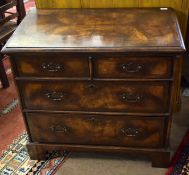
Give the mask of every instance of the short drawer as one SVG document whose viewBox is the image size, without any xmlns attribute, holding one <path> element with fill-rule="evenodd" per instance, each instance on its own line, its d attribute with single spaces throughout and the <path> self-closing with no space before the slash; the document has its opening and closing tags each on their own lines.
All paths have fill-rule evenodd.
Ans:
<svg viewBox="0 0 189 175">
<path fill-rule="evenodd" d="M 27 120 L 31 136 L 33 142 L 52 143 L 82 144 L 103 145 L 118 145 L 122 146 L 143 147 L 159 147 L 163 146 L 164 139 L 163 134 L 166 126 L 164 118 L 149 118 L 145 117 L 138 119 L 137 117 L 113 116 L 102 116 L 97 115 L 93 116 L 85 115 L 76 115 L 54 114 L 32 113 L 27 113 Z"/>
<path fill-rule="evenodd" d="M 140 57 L 120 56 L 112 56 L 100 57 L 100 56 L 95 59 L 94 63 L 95 77 L 100 78 L 129 78 L 170 78 L 172 75 L 172 59 L 169 57 L 152 57 L 148 56 L 144 57 Z"/>
<path fill-rule="evenodd" d="M 29 55 L 20 55 L 14 58 L 17 70 L 17 76 L 34 77 L 89 77 L 89 65 L 88 58 L 82 55 L 70 54 L 66 54 L 48 53 L 50 54 Z"/>
<path fill-rule="evenodd" d="M 71 111 L 86 111 L 113 112 L 150 113 L 154 113 L 169 112 L 169 91 L 170 87 L 168 82 L 118 82 L 84 81 L 56 81 L 50 82 L 46 81 L 42 82 L 22 81 L 24 82 L 19 82 L 20 91 L 22 96 L 25 108 L 30 109 L 46 110 Z"/>
</svg>

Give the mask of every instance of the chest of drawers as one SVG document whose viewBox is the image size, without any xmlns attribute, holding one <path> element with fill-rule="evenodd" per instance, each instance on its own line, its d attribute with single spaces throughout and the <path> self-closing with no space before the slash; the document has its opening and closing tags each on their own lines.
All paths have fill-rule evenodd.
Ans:
<svg viewBox="0 0 189 175">
<path fill-rule="evenodd" d="M 29 137 L 28 150 L 32 159 L 43 159 L 46 151 L 61 150 L 110 152 L 147 155 L 152 159 L 153 166 L 164 167 L 168 165 L 170 152 L 168 148 L 172 113 L 179 90 L 180 68 L 182 62 L 181 55 L 185 50 L 177 19 L 172 9 L 152 9 L 83 9 L 39 10 L 30 12 L 4 47 L 3 52 L 10 55 L 13 70 L 25 122 Z"/>
</svg>

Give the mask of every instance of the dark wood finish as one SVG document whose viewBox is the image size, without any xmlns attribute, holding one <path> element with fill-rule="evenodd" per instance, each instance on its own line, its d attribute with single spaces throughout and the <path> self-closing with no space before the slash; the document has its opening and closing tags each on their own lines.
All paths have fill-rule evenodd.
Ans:
<svg viewBox="0 0 189 175">
<path fill-rule="evenodd" d="M 170 152 L 165 152 L 166 151 L 162 152 L 157 153 L 159 152 L 157 152 L 152 154 L 151 158 L 152 160 L 152 167 L 165 167 L 165 168 L 169 166 L 170 164 Z"/>
<path fill-rule="evenodd" d="M 175 60 L 175 62 L 176 60 L 174 69 L 175 75 L 174 79 L 175 79 L 174 83 L 175 93 L 173 95 L 173 99 L 174 105 L 173 103 L 174 109 L 173 107 L 173 112 L 177 112 L 180 111 L 181 107 L 181 76 L 182 72 L 183 60 L 183 56 L 179 55 Z"/>
<path fill-rule="evenodd" d="M 25 16 L 25 11 L 24 7 L 23 0 L 2 0 L 0 6 L 0 17 L 1 15 L 0 22 L 0 41 L 1 43 L 5 43 L 8 38 L 9 38 L 16 28 L 18 23 L 19 25 L 21 21 Z M 15 7 L 15 12 L 10 12 L 11 7 L 12 8 Z M 17 22 L 14 22 L 15 21 Z"/>
<path fill-rule="evenodd" d="M 113 112 L 150 113 L 160 112 L 164 113 L 169 112 L 169 83 L 165 82 L 134 82 L 118 82 L 114 83 L 113 81 L 104 82 L 94 81 L 55 81 L 53 84 L 48 81 L 39 82 L 31 81 L 25 81 L 18 84 L 22 90 L 21 94 L 24 102 L 24 108 L 29 109 L 44 110 L 48 110 L 71 111 L 69 110 L 78 111 L 80 110 L 87 111 L 105 112 L 109 111 Z"/>
<path fill-rule="evenodd" d="M 91 115 L 73 115 L 51 114 L 46 114 L 28 113 L 27 116 L 27 123 L 28 121 L 32 140 L 33 142 L 50 143 L 60 143 L 98 145 L 117 145 L 137 147 L 159 147 L 163 146 L 164 139 L 163 139 L 165 120 L 165 118 L 149 118 L 145 117 L 141 118 L 125 116 L 113 116 Z"/>
<path fill-rule="evenodd" d="M 24 10 L 23 0 L 1 0 L 0 5 L 0 51 L 7 40 L 12 34 L 15 30 L 17 26 L 25 16 L 25 8 Z M 3 61 L 3 57 L 4 55 L 0 53 L 0 79 L 2 83 L 2 87 L 5 88 L 9 87 L 9 84 L 7 76 L 4 68 Z M 8 11 L 15 6 L 16 8 L 16 9 L 14 13 Z M 17 20 L 17 22 L 14 21 Z"/>
<path fill-rule="evenodd" d="M 61 55 L 63 54 L 49 54 L 45 55 L 34 55 L 30 55 L 32 56 L 24 55 L 18 56 L 18 59 L 16 58 L 18 61 L 16 62 L 18 71 L 18 76 L 35 77 L 90 77 L 89 66 L 88 57 L 85 55 L 67 54 Z"/>
<path fill-rule="evenodd" d="M 8 88 L 9 87 L 9 83 L 8 78 L 6 74 L 6 72 L 4 68 L 3 60 L 3 56 L 4 55 L 0 54 L 0 78 L 2 85 L 3 88 Z"/>
<path fill-rule="evenodd" d="M 27 19 L 21 25 L 6 47 L 9 48 L 9 52 L 30 51 L 48 52 L 67 51 L 98 51 L 131 52 L 131 51 L 136 52 L 144 51 L 148 52 L 152 51 L 165 52 L 182 52 L 184 48 L 183 40 L 181 38 L 180 32 L 176 15 L 172 9 L 162 11 L 160 8 L 148 9 L 142 9 L 131 9 L 79 9 L 41 10 L 33 11 L 28 14 Z"/>
<path fill-rule="evenodd" d="M 146 148 L 148 149 L 142 148 L 125 147 L 111 146 L 82 145 L 66 144 L 49 144 L 39 143 L 33 142 L 35 143 L 29 143 L 27 144 L 27 148 L 32 159 L 45 159 L 45 155 L 46 151 L 59 150 L 78 151 L 96 152 L 115 153 L 124 153 L 133 155 L 141 155 L 148 156 L 152 161 L 152 166 L 155 167 L 167 168 L 169 164 L 170 160 L 170 150 L 166 149 L 154 149 Z"/>
<path fill-rule="evenodd" d="M 23 19 L 26 15 L 26 13 L 23 0 L 17 0 L 17 8 L 16 6 L 18 13 L 19 11 L 18 19 L 17 21 L 19 25 Z"/>
<path fill-rule="evenodd" d="M 171 78 L 172 74 L 172 61 L 173 61 L 171 57 L 160 57 L 155 56 L 141 57 L 137 56 L 117 55 L 113 54 L 109 55 L 106 53 L 97 54 L 93 53 L 86 54 L 80 53 L 79 56 L 75 54 L 68 53 L 63 56 L 57 53 L 55 54 L 50 53 L 46 55 L 44 54 L 39 57 L 39 55 L 19 55 L 16 63 L 18 71 L 18 76 L 35 77 L 89 77 L 91 74 L 91 72 L 94 72 L 93 78 L 146 78 Z M 94 64 L 94 70 L 91 70 L 92 67 L 91 64 Z M 52 62 L 52 57 L 54 58 Z M 91 67 L 89 70 L 89 65 Z"/>
<path fill-rule="evenodd" d="M 30 140 L 27 146 L 31 159 L 44 159 L 46 151 L 61 150 L 109 152 L 147 155 L 152 161 L 152 165 L 158 167 L 164 167 L 168 166 L 170 155 L 168 148 L 172 114 L 179 92 L 181 56 L 185 49 L 176 16 L 172 9 L 164 10 L 156 8 L 149 9 L 81 9 L 39 10 L 31 12 L 22 23 L 4 48 L 3 52 L 10 55 L 16 82 L 19 93 L 25 121 L 28 131 Z"/>
<path fill-rule="evenodd" d="M 133 57 L 123 56 L 118 57 L 110 56 L 106 56 L 104 59 L 102 56 L 99 58 L 94 56 L 95 62 L 94 61 L 95 73 L 95 77 L 102 78 L 170 78 L 172 75 L 172 59 L 169 57 L 156 57 L 152 56 L 144 57 L 137 57 L 131 56 Z"/>
</svg>

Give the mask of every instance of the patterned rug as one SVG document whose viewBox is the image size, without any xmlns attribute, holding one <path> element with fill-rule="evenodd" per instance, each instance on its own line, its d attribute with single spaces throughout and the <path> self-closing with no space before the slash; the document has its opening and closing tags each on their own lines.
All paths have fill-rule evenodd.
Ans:
<svg viewBox="0 0 189 175">
<path fill-rule="evenodd" d="M 185 136 L 180 145 L 174 157 L 173 158 L 169 168 L 166 174 L 167 175 L 189 175 L 189 129 Z"/>
<path fill-rule="evenodd" d="M 69 156 L 69 152 L 53 152 L 46 155 L 47 159 L 44 161 L 40 161 L 30 160 L 30 159 L 25 146 L 28 139 L 27 133 L 22 134 L 25 129 L 24 124 L 22 119 L 22 115 L 18 101 L 16 90 L 13 79 L 8 58 L 5 58 L 4 62 L 10 85 L 10 87 L 6 89 L 0 88 L 0 95 L 2 100 L 0 100 L 0 158 L 0 175 L 51 175 L 55 174 L 58 169 Z"/>
<path fill-rule="evenodd" d="M 44 161 L 40 161 L 30 160 L 30 159 L 25 146 L 27 142 L 28 138 L 27 134 L 23 133 L 25 129 L 20 108 L 17 97 L 17 95 L 8 59 L 5 59 L 4 61 L 7 72 L 8 78 L 10 83 L 10 87 L 6 89 L 0 89 L 0 95 L 2 100 L 0 100 L 0 158 L 0 175 L 54 175 L 59 168 L 69 156 L 69 152 L 53 152 L 46 155 L 47 159 Z"/>
<path fill-rule="evenodd" d="M 25 129 L 19 104 L 17 97 L 16 89 L 14 83 L 9 60 L 6 56 L 3 61 L 6 72 L 10 83 L 10 87 L 6 89 L 2 89 L 0 81 L 0 97 L 1 95 L 0 104 L 0 162 L 0 175 L 51 175 L 55 174 L 58 169 L 69 156 L 70 153 L 66 152 L 67 151 L 61 152 L 57 152 L 55 151 L 47 154 L 46 157 L 47 157 L 45 161 L 30 160 L 30 159 L 25 146 L 28 140 L 28 136 L 24 131 Z M 35 7 L 34 0 L 27 0 L 25 4 L 26 12 L 30 9 Z M 16 9 L 11 9 L 14 10 Z"/>
<path fill-rule="evenodd" d="M 8 150 L 4 152 L 2 156 L 0 158 L 0 175 L 53 175 L 63 163 L 69 156 L 70 153 L 66 152 L 67 151 L 61 152 L 57 152 L 55 151 L 47 154 L 46 157 L 47 157 L 45 161 L 41 161 L 31 160 L 30 159 L 25 146 L 28 140 L 28 137 L 26 133 L 24 133 L 17 139 L 15 141 L 9 148 Z"/>
<path fill-rule="evenodd" d="M 14 99 L 8 104 L 4 107 L 5 108 L 1 110 L 0 113 L 0 117 L 6 116 L 8 114 L 18 106 L 19 102 L 17 98 Z"/>
</svg>

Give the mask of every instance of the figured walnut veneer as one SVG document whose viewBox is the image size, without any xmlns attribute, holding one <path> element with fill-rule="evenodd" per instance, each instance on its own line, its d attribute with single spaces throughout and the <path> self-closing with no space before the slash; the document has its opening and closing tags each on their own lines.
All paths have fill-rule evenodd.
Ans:
<svg viewBox="0 0 189 175">
<path fill-rule="evenodd" d="M 5 46 L 3 52 L 10 55 L 15 79 L 20 97 L 24 118 L 29 136 L 28 150 L 32 159 L 44 159 L 45 151 L 60 150 L 118 152 L 130 154 L 140 154 L 148 156 L 152 159 L 152 165 L 158 167 L 166 167 L 169 163 L 170 153 L 168 149 L 172 114 L 174 105 L 179 93 L 179 87 L 181 56 L 185 49 L 176 16 L 172 9 L 163 10 L 156 8 L 151 9 L 83 9 L 39 10 L 30 12 Z"/>
</svg>

